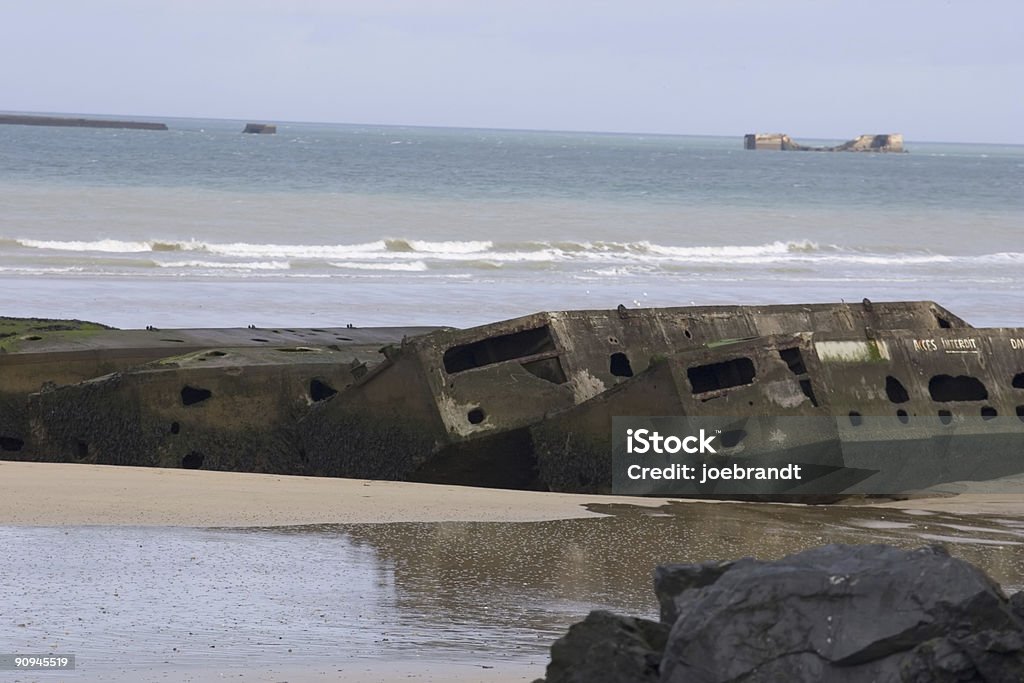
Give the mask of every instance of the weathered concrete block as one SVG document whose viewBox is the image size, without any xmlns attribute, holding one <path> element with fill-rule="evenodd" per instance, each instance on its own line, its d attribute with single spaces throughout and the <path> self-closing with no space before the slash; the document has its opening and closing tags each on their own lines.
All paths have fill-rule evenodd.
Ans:
<svg viewBox="0 0 1024 683">
<path fill-rule="evenodd" d="M 856 138 L 835 146 L 823 146 L 815 147 L 797 143 L 788 135 L 780 133 L 753 133 L 744 135 L 744 148 L 748 150 L 812 151 L 837 152 L 841 151 L 860 152 L 891 152 L 900 153 L 905 151 L 903 135 L 898 133 L 888 134 L 871 134 L 861 135 Z"/>
<path fill-rule="evenodd" d="M 75 384 L 33 394 L 27 402 L 30 431 L 38 459 L 105 464 L 177 467 L 290 474 L 320 474 L 299 451 L 293 426 L 310 407 L 353 383 L 349 353 L 310 347 L 215 349 L 172 357 Z"/>
<path fill-rule="evenodd" d="M 609 462 L 588 460 L 595 447 L 584 443 L 578 468 L 565 465 L 572 456 L 563 438 L 551 441 L 554 454 L 545 467 L 524 442 L 525 430 L 550 417 L 613 390 L 671 354 L 740 339 L 810 330 L 867 335 L 868 330 L 970 328 L 965 322 L 931 302 L 826 304 L 742 307 L 736 306 L 594 311 L 545 312 L 466 330 L 447 329 L 405 340 L 376 372 L 357 383 L 346 396 L 327 406 L 301 428 L 309 456 L 368 465 L 398 458 L 405 464 L 385 468 L 413 480 L 476 484 L 497 470 L 509 473 L 504 485 L 523 487 L 542 485 L 569 491 L 607 490 Z M 387 433 L 376 435 L 368 433 L 358 442 L 316 434 L 335 425 L 362 423 Z M 401 439 L 407 446 L 386 452 L 375 445 L 396 449 L 394 433 L 410 435 Z M 652 398 L 648 414 L 662 414 Z M 584 441 L 597 432 L 574 432 Z M 804 395 L 798 386 L 793 395 L 802 402 Z M 780 360 L 781 374 L 793 375 Z M 503 485 L 494 477 L 488 485 Z"/>
<path fill-rule="evenodd" d="M 1024 385 L 1024 329 L 983 329 L 946 328 L 899 331 L 874 328 L 857 334 L 821 332 L 764 336 L 680 350 L 585 402 L 547 415 L 530 428 L 541 477 L 553 490 L 603 493 L 612 491 L 613 417 L 678 416 L 717 416 L 732 439 L 721 439 L 719 455 L 798 463 L 807 468 L 800 482 L 778 482 L 774 489 L 750 484 L 749 493 L 773 495 L 891 493 L 920 490 L 945 482 L 992 480 L 1024 472 L 1024 463 L 1015 456 L 1024 433 L 1024 398 L 1019 392 Z M 635 493 L 674 495 L 715 494 L 713 487 L 698 489 L 694 483 L 668 481 L 657 491 L 654 483 Z M 805 419 L 801 431 L 787 431 L 785 442 L 773 440 L 774 423 L 781 429 L 793 418 Z"/>
</svg>

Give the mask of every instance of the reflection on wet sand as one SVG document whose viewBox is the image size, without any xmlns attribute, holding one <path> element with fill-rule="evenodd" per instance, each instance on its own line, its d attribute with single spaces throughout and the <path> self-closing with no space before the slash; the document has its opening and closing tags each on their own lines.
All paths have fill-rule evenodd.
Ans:
<svg viewBox="0 0 1024 683">
<path fill-rule="evenodd" d="M 953 554 L 983 567 L 1011 593 L 1024 587 L 1024 520 L 972 517 L 969 524 L 960 516 L 856 507 L 819 507 L 725 503 L 671 503 L 660 508 L 596 504 L 589 509 L 610 515 L 604 518 L 514 524 L 492 523 L 355 525 L 344 527 L 294 527 L 281 533 L 306 533 L 313 530 L 342 533 L 359 546 L 372 548 L 392 576 L 403 613 L 444 614 L 453 619 L 470 619 L 485 623 L 504 622 L 512 613 L 523 626 L 533 617 L 537 628 L 544 629 L 575 611 L 579 616 L 597 605 L 640 616 L 657 616 L 650 583 L 656 564 L 737 558 L 744 556 L 773 559 L 824 543 L 886 543 L 908 548 L 939 542 L 947 545 Z"/>
<path fill-rule="evenodd" d="M 543 522 L 397 523 L 234 529 L 110 527 L 0 527 L 0 543 L 8 548 L 0 597 L 4 610 L 0 639 L 16 651 L 75 652 L 85 678 L 118 671 L 128 660 L 151 671 L 178 671 L 199 667 L 269 667 L 290 664 L 341 668 L 364 659 L 490 663 L 543 661 L 550 643 L 591 609 L 604 608 L 644 617 L 657 614 L 651 588 L 652 569 L 659 563 L 757 556 L 768 560 L 823 543 L 889 543 L 906 548 L 942 541 L 952 553 L 984 568 L 1011 593 L 1024 587 L 1024 519 L 854 507 L 815 507 L 729 503 L 671 503 L 656 509 L 603 503 L 591 507 L 608 517 Z"/>
</svg>

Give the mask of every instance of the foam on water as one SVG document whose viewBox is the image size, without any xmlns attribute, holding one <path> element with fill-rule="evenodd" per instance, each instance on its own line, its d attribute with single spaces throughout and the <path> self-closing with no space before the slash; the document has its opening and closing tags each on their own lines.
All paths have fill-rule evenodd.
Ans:
<svg viewBox="0 0 1024 683">
<path fill-rule="evenodd" d="M 350 262 L 332 262 L 330 265 L 337 268 L 357 270 L 379 270 L 401 272 L 423 272 L 428 270 L 427 264 L 423 261 L 413 261 L 408 263 L 372 263 Z"/>
<path fill-rule="evenodd" d="M 5 241 L 29 248 L 55 250 L 62 251 L 118 253 L 134 253 L 152 251 L 154 245 L 150 242 L 131 242 L 107 239 L 91 241 L 75 241 L 41 240 L 18 238 Z M 174 250 L 181 248 L 179 244 L 174 244 Z"/>
<path fill-rule="evenodd" d="M 169 268 L 178 268 L 199 270 L 210 269 L 264 270 L 289 270 L 291 265 L 287 262 L 230 262 L 192 260 L 188 261 L 153 262 L 160 267 Z"/>
<path fill-rule="evenodd" d="M 123 241 L 106 239 L 91 241 L 38 240 L 16 237 L 3 239 L 0 243 L 23 247 L 21 251 L 9 249 L 2 255 L 10 260 L 33 255 L 33 250 L 77 254 L 84 270 L 95 264 L 109 265 L 111 254 L 167 253 L 194 252 L 234 259 L 295 259 L 338 266 L 332 259 L 357 259 L 368 266 L 377 261 L 411 261 L 413 266 L 377 267 L 381 269 L 412 272 L 426 270 L 419 265 L 429 260 L 434 266 L 483 261 L 495 263 L 546 262 L 680 266 L 702 264 L 729 266 L 774 264 L 896 266 L 947 264 L 967 267 L 985 265 L 1016 265 L 1024 260 L 1024 252 L 1012 252 L 966 255 L 931 253 L 912 247 L 903 252 L 883 248 L 873 252 L 864 247 L 849 247 L 836 244 L 821 245 L 810 240 L 781 241 L 746 245 L 738 244 L 677 246 L 654 243 L 646 240 L 634 242 L 590 242 L 536 241 L 512 243 L 487 241 L 428 241 L 405 238 L 395 238 L 348 244 L 222 243 L 193 240 L 176 242 L 167 240 Z M 287 264 L 279 262 L 237 263 L 203 260 L 153 261 L 163 267 L 287 269 Z"/>
</svg>

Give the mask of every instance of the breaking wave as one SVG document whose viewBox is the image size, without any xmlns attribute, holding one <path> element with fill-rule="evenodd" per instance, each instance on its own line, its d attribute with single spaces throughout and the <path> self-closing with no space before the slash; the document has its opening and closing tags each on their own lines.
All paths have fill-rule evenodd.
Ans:
<svg viewBox="0 0 1024 683">
<path fill-rule="evenodd" d="M 807 268 L 838 266 L 850 267 L 923 266 L 930 264 L 1009 265 L 1024 263 L 1024 253 L 1012 252 L 954 256 L 922 250 L 901 250 L 891 246 L 874 248 L 848 247 L 805 240 L 779 241 L 749 245 L 667 245 L 644 241 L 625 242 L 556 240 L 503 242 L 486 240 L 444 241 L 391 238 L 347 244 L 289 244 L 156 239 L 139 241 L 105 239 L 89 241 L 44 240 L 0 237 L 0 254 L 17 255 L 61 256 L 64 260 L 95 266 L 101 253 L 105 259 L 148 253 L 153 264 L 162 268 L 265 271 L 322 268 L 368 271 L 419 272 L 437 269 L 492 269 L 516 266 L 530 268 L 580 265 L 593 273 L 616 275 L 658 268 L 677 270 L 690 266 L 697 267 L 789 266 Z M 171 255 L 188 253 L 199 257 L 167 261 Z"/>
<path fill-rule="evenodd" d="M 287 262 L 233 262 L 192 260 L 190 261 L 156 262 L 159 267 L 170 268 L 211 269 L 261 270 L 288 270 L 291 265 Z"/>
<path fill-rule="evenodd" d="M 433 258 L 451 260 L 489 259 L 506 260 L 535 260 L 562 256 L 575 258 L 604 257 L 617 254 L 637 257 L 708 258 L 765 257 L 820 251 L 818 245 L 808 241 L 780 242 L 748 246 L 735 245 L 713 246 L 666 246 L 644 241 L 635 242 L 537 241 L 498 243 L 491 241 L 435 241 L 390 238 L 364 243 L 315 245 L 237 242 L 233 243 L 158 240 L 128 241 L 107 239 L 90 241 L 75 241 L 19 239 L 5 241 L 25 248 L 69 252 L 137 253 L 150 252 L 199 252 L 228 257 L 302 258 L 319 259 L 372 256 L 399 260 L 405 258 Z"/>
<path fill-rule="evenodd" d="M 415 261 L 406 263 L 377 263 L 355 262 L 331 262 L 330 265 L 336 268 L 360 270 L 377 270 L 407 272 L 420 272 L 427 271 L 428 267 L 426 263 L 422 261 Z"/>
<path fill-rule="evenodd" d="M 130 253 L 136 253 L 152 251 L 176 251 L 183 250 L 186 243 L 174 242 L 139 242 L 108 239 L 89 241 L 70 241 L 48 240 L 16 239 L 15 243 L 23 247 L 38 249 L 77 252 Z"/>
</svg>

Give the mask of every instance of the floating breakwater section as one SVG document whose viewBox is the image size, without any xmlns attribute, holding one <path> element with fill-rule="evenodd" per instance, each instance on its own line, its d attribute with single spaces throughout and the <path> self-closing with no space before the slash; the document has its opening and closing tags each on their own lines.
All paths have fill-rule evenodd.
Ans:
<svg viewBox="0 0 1024 683">
<path fill-rule="evenodd" d="M 36 126 L 129 129 L 165 131 L 169 129 L 166 124 L 158 122 L 129 121 L 123 120 L 41 116 L 13 114 L 0 114 L 0 124 Z"/>
</svg>

